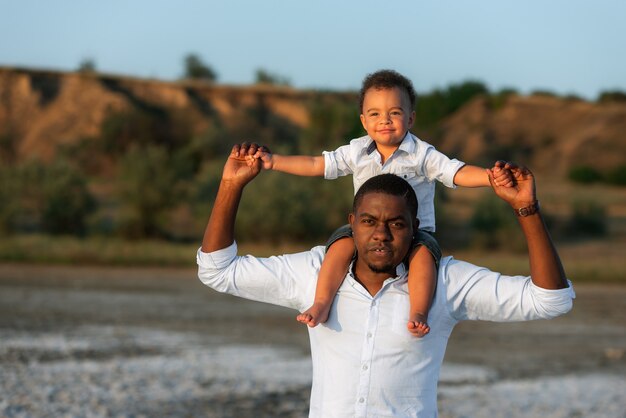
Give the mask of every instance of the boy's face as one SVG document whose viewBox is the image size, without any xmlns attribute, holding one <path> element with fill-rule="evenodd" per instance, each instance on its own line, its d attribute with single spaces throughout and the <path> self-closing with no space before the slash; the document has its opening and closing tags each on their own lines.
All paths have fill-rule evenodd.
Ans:
<svg viewBox="0 0 626 418">
<path fill-rule="evenodd" d="M 365 93 L 362 111 L 360 118 L 363 126 L 367 133 L 376 143 L 379 150 L 394 150 L 399 146 L 407 132 L 412 127 L 416 113 L 411 109 L 408 94 L 404 91 L 397 87 L 389 89 L 381 89 L 371 88 Z"/>
</svg>

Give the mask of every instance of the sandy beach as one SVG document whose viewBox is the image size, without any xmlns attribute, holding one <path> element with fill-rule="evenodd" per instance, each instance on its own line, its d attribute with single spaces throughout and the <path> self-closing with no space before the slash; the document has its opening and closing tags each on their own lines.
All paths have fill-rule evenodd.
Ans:
<svg viewBox="0 0 626 418">
<path fill-rule="evenodd" d="M 303 417 L 307 414 L 311 371 L 306 330 L 295 321 L 293 311 L 220 295 L 200 284 L 193 269 L 108 268 L 0 265 L 0 415 L 8 417 Z M 575 285 L 577 296 L 572 313 L 555 320 L 514 324 L 464 323 L 457 327 L 449 344 L 439 387 L 440 417 L 591 417 L 624 418 L 626 409 L 626 286 Z"/>
</svg>

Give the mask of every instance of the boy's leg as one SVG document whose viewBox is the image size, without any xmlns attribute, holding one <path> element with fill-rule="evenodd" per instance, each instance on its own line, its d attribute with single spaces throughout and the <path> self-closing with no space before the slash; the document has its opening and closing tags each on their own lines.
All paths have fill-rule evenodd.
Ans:
<svg viewBox="0 0 626 418">
<path fill-rule="evenodd" d="M 319 271 L 314 302 L 312 306 L 297 316 L 297 320 L 313 328 L 320 323 L 326 322 L 335 295 L 344 279 L 354 253 L 354 242 L 352 238 L 344 237 L 336 240 L 331 244 L 327 251 Z"/>
<path fill-rule="evenodd" d="M 423 337 L 431 330 L 427 323 L 428 314 L 435 291 L 437 279 L 438 263 L 441 257 L 439 246 L 435 239 L 429 234 L 420 230 L 414 242 L 416 246 L 410 255 L 409 260 L 408 285 L 410 304 L 409 320 L 407 326 L 409 332 L 418 337 Z"/>
</svg>

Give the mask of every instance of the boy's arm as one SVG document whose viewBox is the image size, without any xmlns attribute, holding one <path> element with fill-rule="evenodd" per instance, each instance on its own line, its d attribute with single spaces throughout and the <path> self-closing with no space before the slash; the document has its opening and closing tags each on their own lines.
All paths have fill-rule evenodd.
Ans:
<svg viewBox="0 0 626 418">
<path fill-rule="evenodd" d="M 457 171 L 454 177 L 454 184 L 458 186 L 467 187 L 486 187 L 490 186 L 489 176 L 488 175 L 486 169 L 471 165 L 465 165 Z M 503 161 L 497 161 L 492 169 L 494 182 L 497 186 L 508 187 L 513 186 L 513 176 L 507 166 Z"/>
<path fill-rule="evenodd" d="M 269 168 L 273 170 L 301 176 L 323 176 L 325 168 L 324 156 L 288 156 L 272 154 L 268 154 L 271 156 L 271 162 L 269 166 L 266 165 L 266 161 L 262 158 L 264 168 Z"/>
<path fill-rule="evenodd" d="M 289 156 L 274 154 L 265 146 L 260 146 L 253 156 L 253 158 L 261 160 L 263 168 L 301 176 L 324 176 L 325 162 L 323 156 L 306 156 L 302 155 L 294 156 Z"/>
</svg>

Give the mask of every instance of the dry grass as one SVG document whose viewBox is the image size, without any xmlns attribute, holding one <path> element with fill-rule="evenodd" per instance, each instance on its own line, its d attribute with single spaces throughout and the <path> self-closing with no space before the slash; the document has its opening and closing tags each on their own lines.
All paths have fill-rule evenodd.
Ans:
<svg viewBox="0 0 626 418">
<path fill-rule="evenodd" d="M 614 283 L 626 283 L 626 264 L 623 259 L 626 252 L 626 239 L 620 239 L 589 241 L 569 244 L 561 243 L 557 245 L 567 277 L 576 282 L 603 283 L 609 282 Z M 515 254 L 499 252 L 467 251 L 455 251 L 454 257 L 487 267 L 492 270 L 510 274 L 529 274 L 529 266 L 527 256 L 523 253 Z"/>
<path fill-rule="evenodd" d="M 161 241 L 136 241 L 132 242 L 107 238 L 78 239 L 71 237 L 52 238 L 40 235 L 4 237 L 0 242 L 0 262 L 40 264 L 89 265 L 195 267 L 195 253 L 200 243 L 187 244 L 173 243 Z M 569 278 L 577 282 L 601 282 L 626 283 L 626 265 L 623 254 L 626 254 L 626 238 L 558 245 L 565 269 Z M 529 272 L 528 261 L 525 254 L 466 250 L 453 252 L 455 257 L 508 274 L 525 274 Z M 253 254 L 257 256 L 267 256 L 308 250 L 311 246 L 303 244 L 275 244 L 243 243 L 239 249 L 240 254 Z"/>
</svg>

